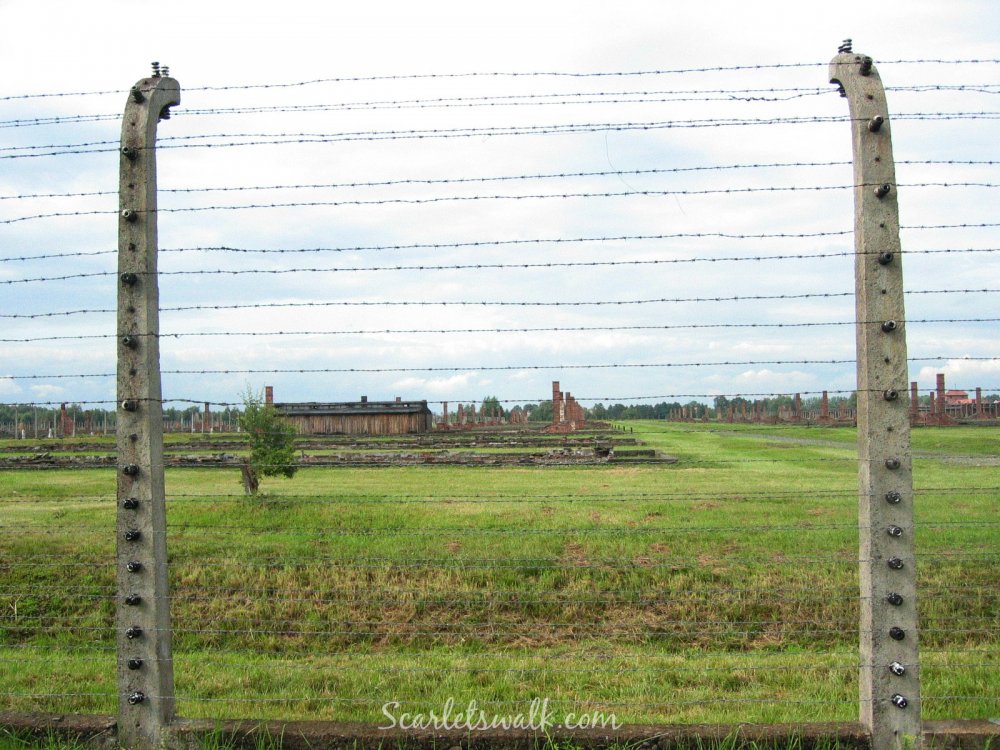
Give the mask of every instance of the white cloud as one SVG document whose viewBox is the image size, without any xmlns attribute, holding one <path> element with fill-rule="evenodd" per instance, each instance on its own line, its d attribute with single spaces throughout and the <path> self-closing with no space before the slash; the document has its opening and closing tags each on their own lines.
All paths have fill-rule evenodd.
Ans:
<svg viewBox="0 0 1000 750">
<path fill-rule="evenodd" d="M 30 387 L 31 392 L 35 398 L 41 401 L 49 401 L 60 398 L 67 393 L 67 389 L 63 387 L 47 384 L 37 384 Z"/>
<path fill-rule="evenodd" d="M 12 396 L 21 394 L 23 391 L 22 387 L 14 380 L 8 377 L 0 377 L 0 396 Z"/>
<path fill-rule="evenodd" d="M 764 368 L 762 369 L 745 371 L 733 379 L 734 384 L 742 384 L 755 387 L 765 387 L 777 390 L 779 392 L 788 392 L 792 389 L 813 387 L 817 384 L 815 374 L 796 370 L 781 372 Z"/>
<path fill-rule="evenodd" d="M 402 390 L 413 392 L 427 392 L 437 395 L 452 393 L 457 389 L 464 389 L 477 384 L 482 386 L 490 381 L 485 381 L 477 383 L 475 379 L 478 373 L 469 372 L 461 373 L 445 378 L 429 378 L 409 377 L 398 380 L 392 383 L 392 387 Z"/>
<path fill-rule="evenodd" d="M 921 368 L 917 376 L 917 380 L 921 387 L 929 388 L 935 386 L 937 374 L 944 373 L 946 380 L 946 385 L 964 389 L 972 389 L 978 386 L 993 390 L 1000 389 L 1000 358 L 984 360 L 968 360 L 956 359 L 950 360 L 942 366 L 926 366 Z"/>
</svg>

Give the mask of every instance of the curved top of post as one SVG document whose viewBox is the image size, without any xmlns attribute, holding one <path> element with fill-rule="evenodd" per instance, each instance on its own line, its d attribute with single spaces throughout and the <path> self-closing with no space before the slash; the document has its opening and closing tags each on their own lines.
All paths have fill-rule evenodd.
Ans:
<svg viewBox="0 0 1000 750">
<path fill-rule="evenodd" d="M 131 88 L 126 105 L 123 126 L 123 133 L 139 125 L 138 117 L 144 119 L 146 137 L 153 135 L 157 122 L 162 119 L 169 119 L 170 115 L 169 108 L 180 104 L 180 86 L 176 79 L 161 74 L 158 64 L 154 64 L 154 75 L 137 81 Z"/>
<path fill-rule="evenodd" d="M 854 52 L 849 49 L 849 45 L 846 41 L 840 51 L 831 61 L 829 68 L 830 82 L 840 85 L 841 95 L 847 98 L 853 116 L 856 105 L 867 102 L 884 112 L 885 106 L 885 98 L 884 89 L 871 57 L 863 54 Z"/>
</svg>

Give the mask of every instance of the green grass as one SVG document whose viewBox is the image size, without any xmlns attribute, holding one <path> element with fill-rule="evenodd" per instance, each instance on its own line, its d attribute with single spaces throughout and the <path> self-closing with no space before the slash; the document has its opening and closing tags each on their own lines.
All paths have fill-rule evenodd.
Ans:
<svg viewBox="0 0 1000 750">
<path fill-rule="evenodd" d="M 89 746 L 85 742 L 73 737 L 59 735 L 51 731 L 40 737 L 24 732 L 16 732 L 0 728 L 0 750 L 83 750 Z"/>
<path fill-rule="evenodd" d="M 672 425 L 677 431 L 736 435 L 744 434 L 749 438 L 763 439 L 775 442 L 790 440 L 802 440 L 842 444 L 852 447 L 856 445 L 857 431 L 852 427 L 827 427 L 790 425 L 770 426 L 751 424 L 692 423 Z M 920 426 L 911 429 L 911 446 L 916 451 L 933 452 L 938 451 L 950 454 L 1000 456 L 1000 430 L 992 426 L 958 426 L 945 428 Z M 640 428 L 638 435 L 645 436 L 650 434 L 648 429 Z"/>
<path fill-rule="evenodd" d="M 483 468 L 454 466 L 301 469 L 294 479 L 266 479 L 262 497 L 244 498 L 236 469 L 167 469 L 176 682 L 179 714 L 190 717 L 316 718 L 378 722 L 387 699 L 424 710 L 474 699 L 504 714 L 535 696 L 548 697 L 559 711 L 595 707 L 630 723 L 852 720 L 857 716 L 857 484 L 853 429 L 636 423 L 630 436 L 680 459 L 677 464 Z M 0 679 L 3 709 L 113 713 L 114 474 L 113 470 L 11 470 L 0 475 Z M 924 428 L 915 468 L 924 712 L 926 718 L 986 718 L 1000 714 L 1000 590 L 997 586 L 999 468 L 988 460 L 998 432 L 979 428 Z"/>
<path fill-rule="evenodd" d="M 273 733 L 263 724 L 249 731 L 243 730 L 233 735 L 220 728 L 189 738 L 184 746 L 206 750 L 235 750 L 239 748 L 251 748 L 255 750 L 280 750 L 284 744 L 284 735 Z M 679 738 L 673 746 L 680 750 L 803 750 L 805 744 L 801 737 L 793 734 L 783 738 L 765 742 L 747 738 L 739 730 L 720 738 L 713 738 L 694 734 L 688 738 Z M 0 729 L 0 750 L 78 750 L 93 746 L 71 736 L 62 736 L 50 733 L 40 738 L 27 733 L 12 732 Z M 582 750 L 583 746 L 572 741 L 544 736 L 535 742 L 533 750 Z M 815 750 L 840 750 L 841 746 L 837 737 L 819 738 L 808 746 Z M 395 739 L 384 746 L 399 749 L 426 747 L 426 743 L 418 741 L 411 743 L 401 739 Z M 636 750 L 640 745 L 635 742 L 613 741 L 605 745 L 606 750 Z M 988 750 L 988 742 L 983 750 Z"/>
</svg>

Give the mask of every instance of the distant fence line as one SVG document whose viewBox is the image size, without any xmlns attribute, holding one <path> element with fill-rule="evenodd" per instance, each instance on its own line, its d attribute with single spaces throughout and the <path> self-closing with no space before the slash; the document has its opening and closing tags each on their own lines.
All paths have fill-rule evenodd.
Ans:
<svg viewBox="0 0 1000 750">
<path fill-rule="evenodd" d="M 595 420 L 660 419 L 681 422 L 685 421 L 744 422 L 765 424 L 856 425 L 856 410 L 846 405 L 847 399 L 839 398 L 826 407 L 810 408 L 780 403 L 757 399 L 749 400 L 734 396 L 725 408 L 704 404 L 667 408 L 665 414 L 646 417 L 627 414 L 608 413 L 607 407 L 595 414 L 593 409 L 586 409 L 588 418 Z M 0 420 L 0 438 L 27 439 L 45 439 L 116 434 L 117 411 L 70 409 L 64 412 L 34 407 L 27 404 L 23 414 L 17 408 L 18 420 Z M 931 425 L 944 426 L 1000 420 L 1000 401 L 984 400 L 977 387 L 977 396 L 956 403 L 945 399 L 943 411 L 937 390 L 928 390 L 931 399 L 910 412 L 911 426 Z M 238 410 L 226 404 L 224 412 L 192 409 L 179 419 L 163 416 L 164 433 L 239 433 Z M 507 417 L 487 417 L 476 415 L 461 421 L 464 427 L 492 426 L 517 422 L 526 425 L 546 423 L 543 419 L 512 420 Z M 453 426 L 459 425 L 459 414 L 451 413 L 448 424 Z M 435 422 L 436 429 L 442 428 L 445 412 Z"/>
</svg>

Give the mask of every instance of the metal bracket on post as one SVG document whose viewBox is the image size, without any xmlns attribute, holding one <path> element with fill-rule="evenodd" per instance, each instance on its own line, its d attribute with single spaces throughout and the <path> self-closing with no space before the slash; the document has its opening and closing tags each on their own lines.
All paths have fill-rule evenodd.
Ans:
<svg viewBox="0 0 1000 750">
<path fill-rule="evenodd" d="M 861 607 L 860 722 L 870 731 L 873 750 L 915 748 L 921 743 L 921 709 L 917 639 L 916 581 L 913 523 L 913 494 L 907 390 L 908 383 L 898 205 L 887 105 L 883 86 L 870 56 L 854 53 L 848 40 L 830 64 L 830 79 L 848 100 L 852 125 L 855 196 L 855 279 L 856 287 L 860 558 Z"/>
<path fill-rule="evenodd" d="M 132 750 L 150 750 L 162 746 L 162 733 L 175 715 L 167 568 L 162 409 L 158 340 L 157 235 L 155 145 L 157 122 L 169 116 L 169 107 L 180 103 L 178 81 L 163 75 L 155 62 L 153 76 L 139 81 L 131 89 L 124 113 L 121 141 L 118 272 L 117 469 L 117 586 L 116 629 L 119 702 L 117 743 Z"/>
</svg>

